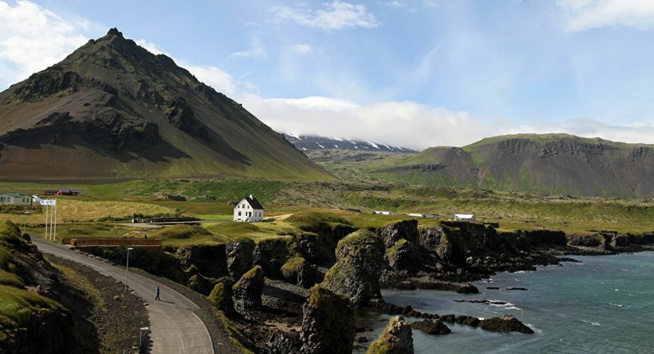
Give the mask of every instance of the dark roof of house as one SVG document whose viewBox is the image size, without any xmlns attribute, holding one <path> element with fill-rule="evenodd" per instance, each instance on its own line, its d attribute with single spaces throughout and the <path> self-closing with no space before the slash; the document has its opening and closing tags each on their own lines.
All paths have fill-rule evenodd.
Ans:
<svg viewBox="0 0 654 354">
<path fill-rule="evenodd" d="M 254 209 L 259 209 L 263 210 L 264 209 L 263 207 L 258 200 L 254 196 L 250 195 L 243 198 L 250 204 L 250 206 Z"/>
</svg>

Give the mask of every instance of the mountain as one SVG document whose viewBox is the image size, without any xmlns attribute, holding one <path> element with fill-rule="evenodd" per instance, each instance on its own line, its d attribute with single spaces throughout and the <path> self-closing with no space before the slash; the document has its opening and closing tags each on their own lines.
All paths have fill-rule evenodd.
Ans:
<svg viewBox="0 0 654 354">
<path fill-rule="evenodd" d="M 357 140 L 343 139 L 338 139 L 319 136 L 311 136 L 284 134 L 285 138 L 299 149 L 303 151 L 316 150 L 344 150 L 367 151 L 392 152 L 401 153 L 414 153 L 418 151 L 407 148 Z"/>
<path fill-rule="evenodd" d="M 510 191 L 526 191 L 584 196 L 648 197 L 654 195 L 654 145 L 634 144 L 607 141 L 599 138 L 584 138 L 563 134 L 519 134 L 488 138 L 462 148 L 450 147 L 433 147 L 399 161 L 395 161 L 393 165 L 377 169 L 372 172 L 374 176 L 392 180 L 418 184 L 442 186 L 457 186 Z"/>
<path fill-rule="evenodd" d="M 172 59 L 164 55 L 154 55 L 126 38 L 116 29 L 111 29 L 103 38 L 90 41 L 63 60 L 0 93 L 0 178 L 23 179 L 61 179 L 160 177 L 236 177 L 282 179 L 324 180 L 334 178 L 306 158 L 304 154 L 234 101 L 199 81 L 186 70 L 176 65 Z"/>
</svg>

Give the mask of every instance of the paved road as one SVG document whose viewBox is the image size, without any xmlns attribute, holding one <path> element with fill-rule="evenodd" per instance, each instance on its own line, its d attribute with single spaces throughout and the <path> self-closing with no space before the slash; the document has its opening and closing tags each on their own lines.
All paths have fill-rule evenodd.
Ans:
<svg viewBox="0 0 654 354">
<path fill-rule="evenodd" d="M 151 326 L 150 338 L 152 341 L 151 354 L 179 354 L 184 353 L 195 354 L 214 353 L 211 337 L 205 325 L 193 311 L 199 307 L 187 298 L 170 288 L 137 274 L 130 272 L 128 276 L 128 285 L 139 296 L 149 303 L 147 307 Z M 91 267 L 102 274 L 110 276 L 122 282 L 125 281 L 125 268 L 112 265 L 90 257 L 82 253 L 74 252 L 67 248 L 33 236 L 31 241 L 38 247 L 41 252 L 72 260 Z M 161 301 L 154 300 L 155 294 L 155 289 L 158 284 L 161 290 Z"/>
</svg>

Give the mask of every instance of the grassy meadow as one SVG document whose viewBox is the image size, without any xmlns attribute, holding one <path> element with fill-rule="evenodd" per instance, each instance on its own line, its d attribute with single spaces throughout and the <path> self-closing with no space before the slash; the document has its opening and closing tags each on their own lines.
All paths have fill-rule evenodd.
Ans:
<svg viewBox="0 0 654 354">
<path fill-rule="evenodd" d="M 457 188 L 411 186 L 375 180 L 351 182 L 297 182 L 206 180 L 134 180 L 130 181 L 99 183 L 69 183 L 61 186 L 82 190 L 82 195 L 74 197 L 57 196 L 57 238 L 116 237 L 151 237 L 164 239 L 164 246 L 176 247 L 198 243 L 221 243 L 237 237 L 248 237 L 256 240 L 300 234 L 307 222 L 319 222 L 337 219 L 359 228 L 377 228 L 389 223 L 412 218 L 408 213 L 432 214 L 436 218 L 417 218 L 421 225 L 432 225 L 441 220 L 452 220 L 455 213 L 474 214 L 479 221 L 498 222 L 502 230 L 537 229 L 561 230 L 567 233 L 592 234 L 599 229 L 638 234 L 654 231 L 654 201 L 600 198 L 580 198 Z M 28 209 L 2 210 L 0 220 L 10 220 L 30 234 L 44 235 L 45 212 L 39 205 Z M 265 207 L 266 220 L 260 223 L 248 224 L 232 222 L 232 207 L 230 203 L 250 194 L 255 195 Z M 184 216 L 194 216 L 204 220 L 197 225 L 168 225 L 164 226 L 129 223 L 134 215 L 138 218 Z M 19 192 L 36 194 L 46 189 L 56 189 L 60 184 L 23 182 L 0 182 L 0 192 Z M 165 195 L 183 195 L 189 200 L 185 202 L 167 200 Z M 393 215 L 374 215 L 373 210 L 391 211 Z"/>
</svg>

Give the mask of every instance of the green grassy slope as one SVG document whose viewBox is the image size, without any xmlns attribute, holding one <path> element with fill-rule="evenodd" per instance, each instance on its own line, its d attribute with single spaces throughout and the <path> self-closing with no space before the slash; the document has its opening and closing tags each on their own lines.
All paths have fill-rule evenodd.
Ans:
<svg viewBox="0 0 654 354">
<path fill-rule="evenodd" d="M 393 165 L 373 169 L 369 172 L 373 177 L 406 183 L 433 186 L 453 186 L 510 191 L 538 192 L 550 194 L 567 194 L 579 196 L 638 197 L 654 195 L 654 181 L 650 177 L 654 172 L 654 146 L 613 142 L 597 138 L 581 138 L 564 134 L 519 134 L 488 138 L 462 148 L 435 147 L 397 161 Z"/>
</svg>

